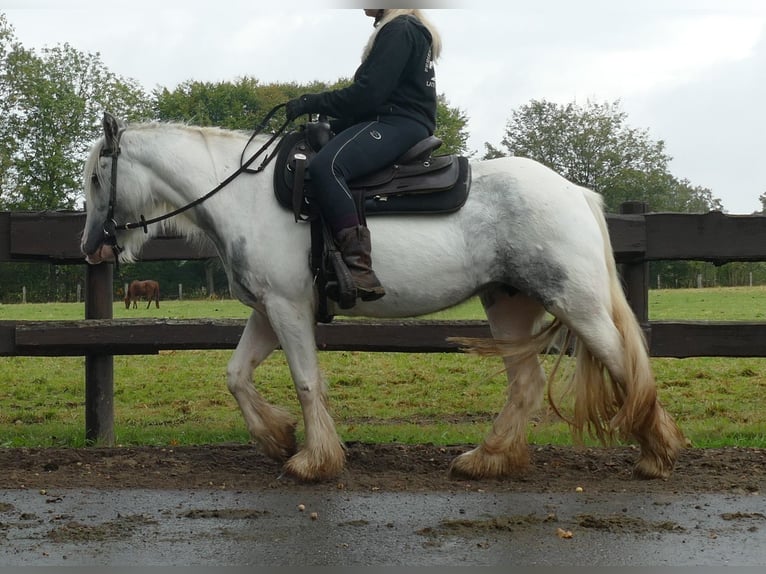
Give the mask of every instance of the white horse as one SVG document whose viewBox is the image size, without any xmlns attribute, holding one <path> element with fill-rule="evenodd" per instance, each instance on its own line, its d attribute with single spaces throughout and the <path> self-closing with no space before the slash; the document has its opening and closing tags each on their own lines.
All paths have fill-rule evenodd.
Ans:
<svg viewBox="0 0 766 574">
<path fill-rule="evenodd" d="M 623 294 L 616 270 L 600 195 L 573 184 L 537 162 L 520 158 L 505 158 L 472 163 L 472 191 L 463 209 L 448 215 L 370 217 L 374 267 L 387 292 L 381 300 L 359 303 L 342 314 L 373 317 L 406 317 L 435 312 L 479 294 L 496 342 L 482 351 L 503 355 L 508 379 L 507 401 L 482 445 L 457 457 L 451 465 L 451 475 L 476 478 L 509 476 L 529 464 L 525 428 L 530 415 L 541 403 L 547 379 L 537 355 L 566 327 L 576 336 L 574 431 L 580 433 L 585 427 L 604 440 L 615 433 L 635 439 L 642 449 L 634 472 L 643 477 L 668 477 L 685 439 L 659 401 L 642 332 Z M 306 481 L 336 477 L 345 466 L 345 450 L 329 413 L 326 383 L 319 368 L 315 338 L 316 290 L 309 265 L 310 233 L 307 224 L 298 222 L 274 199 L 271 164 L 262 174 L 241 174 L 224 189 L 197 206 L 168 221 L 185 236 L 205 235 L 213 241 L 226 269 L 233 295 L 253 309 L 227 370 L 227 386 L 238 403 L 251 436 L 271 458 L 285 461 L 284 471 Z M 162 123 L 125 126 L 106 113 L 104 121 L 105 136 L 96 143 L 86 163 L 84 187 L 88 215 L 80 247 L 91 265 L 115 259 L 103 233 L 110 214 L 119 223 L 158 216 L 203 196 L 237 169 L 248 136 L 239 132 Z M 284 352 L 302 409 L 305 428 L 304 446 L 297 450 L 294 418 L 285 410 L 267 403 L 253 386 L 253 370 L 279 346 Z M 148 235 L 141 230 L 117 231 L 121 261 L 133 261 L 157 227 L 150 225 Z M 556 318 L 550 326 L 541 328 L 546 310 Z M 112 180 L 117 185 L 110 202 Z M 119 147 L 120 156 L 109 153 Z"/>
</svg>

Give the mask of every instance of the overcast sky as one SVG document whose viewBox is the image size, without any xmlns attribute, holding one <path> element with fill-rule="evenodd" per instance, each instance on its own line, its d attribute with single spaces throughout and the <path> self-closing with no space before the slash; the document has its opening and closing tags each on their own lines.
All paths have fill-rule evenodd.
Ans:
<svg viewBox="0 0 766 574">
<path fill-rule="evenodd" d="M 495 0 L 421 2 L 442 35 L 445 49 L 437 67 L 437 90 L 469 116 L 470 149 L 483 154 L 485 141 L 499 147 L 511 111 L 535 98 L 559 103 L 621 100 L 630 127 L 648 129 L 651 139 L 665 141 L 673 175 L 712 190 L 729 213 L 750 213 L 760 209 L 759 195 L 766 192 L 766 0 L 577 0 Z M 200 0 L 133 0 L 129 2 L 82 0 L 0 0 L 0 5 L 24 47 L 35 48 L 67 42 L 81 51 L 100 53 L 102 61 L 113 73 L 135 79 L 149 91 L 158 86 L 172 88 L 184 80 L 226 81 L 248 74 L 264 83 L 326 81 L 353 76 L 373 21 L 364 15 L 358 2 L 233 0 L 206 1 Z"/>
</svg>

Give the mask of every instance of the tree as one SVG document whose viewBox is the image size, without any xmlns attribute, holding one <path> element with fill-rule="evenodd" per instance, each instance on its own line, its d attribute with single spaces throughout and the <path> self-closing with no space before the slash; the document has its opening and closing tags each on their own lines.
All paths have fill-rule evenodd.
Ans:
<svg viewBox="0 0 766 574">
<path fill-rule="evenodd" d="M 506 155 L 502 150 L 498 149 L 492 145 L 488 142 L 484 143 L 485 148 L 485 152 L 483 156 L 482 155 L 482 160 L 488 160 L 503 157 Z"/>
<path fill-rule="evenodd" d="M 3 159 L 3 173 L 0 191 L 0 206 L 14 210 L 71 209 L 76 205 L 81 193 L 83 164 L 91 144 L 100 134 L 102 112 L 108 109 L 129 119 L 150 118 L 151 114 L 150 98 L 134 81 L 121 78 L 110 72 L 102 63 L 98 54 L 85 54 L 66 44 L 42 49 L 40 53 L 25 49 L 14 39 L 13 31 L 4 16 L 0 15 L 0 93 L 3 97 L 0 101 L 0 155 Z"/>
<path fill-rule="evenodd" d="M 246 76 L 238 79 L 234 82 L 202 82 L 189 80 L 182 83 L 172 90 L 164 87 L 153 91 L 154 104 L 157 118 L 164 121 L 174 121 L 203 126 L 216 126 L 229 129 L 253 130 L 273 107 L 307 91 L 315 91 L 328 88 L 323 84 L 315 83 L 306 88 L 302 88 L 293 83 L 261 85 L 256 78 Z M 267 131 L 275 131 L 285 119 L 281 114 L 267 127 Z"/>
<path fill-rule="evenodd" d="M 99 55 L 81 53 L 68 44 L 43 49 L 40 53 L 25 49 L 17 40 L 13 29 L 4 15 L 0 13 L 0 209 L 18 210 L 73 209 L 81 196 L 83 164 L 91 144 L 101 133 L 101 117 L 104 110 L 110 110 L 130 119 L 151 118 L 151 100 L 135 82 L 117 77 L 101 63 Z M 47 266 L 11 263 L 0 266 L 0 297 L 4 300 L 18 300 L 23 286 L 27 287 L 31 300 L 70 300 L 74 298 L 77 284 L 82 282 L 83 267 L 74 266 Z"/>
<path fill-rule="evenodd" d="M 630 127 L 626 122 L 627 114 L 621 110 L 619 100 L 609 103 L 588 102 L 584 105 L 573 103 L 562 105 L 542 100 L 534 100 L 512 112 L 502 143 L 511 155 L 527 157 L 540 161 L 573 182 L 593 189 L 603 195 L 608 210 L 616 211 L 622 202 L 630 200 L 646 201 L 653 211 L 706 211 L 720 207 L 720 200 L 713 197 L 709 189 L 692 187 L 687 180 L 678 180 L 667 171 L 670 157 L 666 152 L 664 141 L 651 139 L 647 130 Z M 499 151 L 487 144 L 488 155 Z"/>
<path fill-rule="evenodd" d="M 755 213 L 760 214 L 766 214 L 766 192 L 764 193 L 763 193 L 759 196 L 759 200 L 761 204 L 761 210 Z"/>
<path fill-rule="evenodd" d="M 468 118 L 464 111 L 459 108 L 451 107 L 445 95 L 439 94 L 437 104 L 437 115 L 435 135 L 442 139 L 443 143 L 437 152 L 440 154 L 460 154 L 464 155 L 467 154 L 469 133 L 466 129 Z"/>
<path fill-rule="evenodd" d="M 182 83 L 172 90 L 165 88 L 156 89 L 153 93 L 155 110 L 157 118 L 164 121 L 177 121 L 201 125 L 213 125 L 230 129 L 253 130 L 273 107 L 305 93 L 313 93 L 347 86 L 352 81 L 343 77 L 332 83 L 314 82 L 304 85 L 293 83 L 277 83 L 262 85 L 257 79 L 245 76 L 233 82 L 201 82 L 190 80 Z M 468 134 L 466 127 L 468 119 L 463 111 L 450 105 L 443 94 L 438 97 L 436 135 L 444 141 L 438 153 L 466 153 Z M 266 128 L 274 132 L 284 120 L 284 115 L 278 114 Z"/>
</svg>

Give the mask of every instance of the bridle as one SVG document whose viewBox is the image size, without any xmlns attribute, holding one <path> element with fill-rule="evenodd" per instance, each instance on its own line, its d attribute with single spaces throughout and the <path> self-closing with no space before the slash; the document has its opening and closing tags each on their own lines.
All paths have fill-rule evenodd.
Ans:
<svg viewBox="0 0 766 574">
<path fill-rule="evenodd" d="M 117 241 L 116 232 L 118 231 L 142 228 L 144 233 L 148 233 L 148 226 L 166 220 L 186 211 L 202 203 L 223 189 L 242 173 L 260 173 L 276 155 L 278 151 L 279 144 L 272 154 L 266 156 L 258 167 L 253 170 L 249 167 L 284 131 L 291 120 L 286 120 L 282 125 L 269 139 L 265 144 L 246 160 L 244 158 L 245 151 L 253 140 L 265 127 L 277 111 L 287 104 L 283 103 L 271 109 L 256 128 L 241 152 L 239 168 L 232 173 L 206 194 L 183 206 L 165 214 L 148 219 L 141 215 L 139 221 L 118 224 L 114 218 L 117 189 L 117 163 L 121 152 L 120 142 L 124 129 L 118 131 L 113 145 L 108 144 L 103 147 L 99 153 L 100 157 L 108 157 L 112 159 L 110 178 L 110 191 L 107 217 L 103 227 L 103 243 L 111 247 L 115 260 L 115 265 L 118 265 L 119 254 L 122 250 Z"/>
</svg>

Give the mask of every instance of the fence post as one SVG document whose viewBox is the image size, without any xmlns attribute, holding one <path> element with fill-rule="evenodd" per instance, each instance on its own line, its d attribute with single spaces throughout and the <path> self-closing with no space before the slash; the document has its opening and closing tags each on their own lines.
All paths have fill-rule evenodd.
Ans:
<svg viewBox="0 0 766 574">
<path fill-rule="evenodd" d="M 91 354 L 85 356 L 85 443 L 107 446 L 114 446 L 113 371 L 113 355 Z M 97 265 L 87 265 L 85 285 L 85 319 L 111 319 L 113 315 L 113 264 L 102 263 Z"/>
<path fill-rule="evenodd" d="M 646 331 L 648 327 L 649 264 L 642 259 L 635 262 L 623 263 L 621 272 L 627 299 L 638 321 Z M 621 203 L 620 208 L 620 214 L 644 214 L 649 210 L 646 203 L 635 201 Z"/>
</svg>

